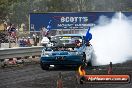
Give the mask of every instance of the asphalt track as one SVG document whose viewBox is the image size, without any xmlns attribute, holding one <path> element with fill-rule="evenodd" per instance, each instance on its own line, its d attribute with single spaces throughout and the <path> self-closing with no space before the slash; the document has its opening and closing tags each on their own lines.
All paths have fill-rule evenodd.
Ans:
<svg viewBox="0 0 132 88">
<path fill-rule="evenodd" d="M 28 64 L 23 66 L 23 65 L 12 67 L 0 68 L 0 88 L 57 88 L 57 85 L 58 75 L 61 71 L 62 75 L 63 88 L 132 88 L 132 82 L 124 84 L 107 84 L 109 83 L 96 84 L 92 83 L 78 84 L 76 80 L 76 75 L 77 69 L 76 69 L 69 67 L 56 68 L 52 68 L 48 71 L 42 70 L 39 65 L 40 64 Z M 113 74 L 128 74 L 132 75 L 132 66 L 132 61 L 128 61 L 126 62 L 121 64 L 117 64 L 113 65 Z M 108 65 L 104 66 L 100 66 L 91 68 L 87 68 L 86 70 L 87 74 L 107 74 Z M 132 78 L 132 76 L 131 75 L 131 80 Z"/>
</svg>

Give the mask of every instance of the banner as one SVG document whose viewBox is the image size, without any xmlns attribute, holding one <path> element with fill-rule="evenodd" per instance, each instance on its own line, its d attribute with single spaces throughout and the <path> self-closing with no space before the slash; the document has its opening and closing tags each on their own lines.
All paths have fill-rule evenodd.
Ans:
<svg viewBox="0 0 132 88">
<path fill-rule="evenodd" d="M 30 31 L 41 31 L 39 30 L 43 27 L 47 28 L 47 27 L 50 21 L 50 29 L 87 29 L 89 25 L 90 26 L 94 26 L 97 25 L 97 22 L 100 16 L 105 16 L 109 18 L 112 18 L 116 12 L 58 12 L 54 13 L 30 13 Z M 130 15 L 132 13 L 130 12 L 122 12 L 126 15 Z"/>
</svg>

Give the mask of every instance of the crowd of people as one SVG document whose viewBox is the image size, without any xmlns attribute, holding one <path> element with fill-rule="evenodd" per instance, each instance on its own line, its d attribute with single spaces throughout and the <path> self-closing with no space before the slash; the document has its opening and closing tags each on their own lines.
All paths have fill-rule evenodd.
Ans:
<svg viewBox="0 0 132 88">
<path fill-rule="evenodd" d="M 30 47 L 31 46 L 30 37 L 26 38 L 23 37 L 23 38 L 19 40 L 19 47 Z"/>
<path fill-rule="evenodd" d="M 18 35 L 19 33 L 24 31 L 23 28 L 24 30 L 24 26 L 23 24 L 20 28 L 20 32 L 17 26 L 13 24 L 9 23 L 11 24 L 4 24 L 4 30 L 0 31 L 0 44 L 3 43 L 10 43 L 8 42 L 13 43 L 18 43 L 19 47 L 24 47 L 31 46 L 30 39 L 29 37 L 21 37 Z"/>
</svg>

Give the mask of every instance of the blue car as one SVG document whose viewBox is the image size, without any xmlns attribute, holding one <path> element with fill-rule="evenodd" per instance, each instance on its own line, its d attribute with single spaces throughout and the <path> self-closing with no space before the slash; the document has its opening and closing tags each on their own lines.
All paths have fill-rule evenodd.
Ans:
<svg viewBox="0 0 132 88">
<path fill-rule="evenodd" d="M 42 51 L 41 57 L 40 60 L 40 64 L 42 69 L 44 70 L 48 70 L 50 66 L 50 65 L 59 66 L 79 66 L 85 63 L 86 59 L 85 50 L 86 46 L 85 45 L 85 36 L 83 36 L 79 34 L 64 34 L 62 35 L 57 35 L 51 38 L 50 41 L 51 44 L 46 46 Z"/>
</svg>

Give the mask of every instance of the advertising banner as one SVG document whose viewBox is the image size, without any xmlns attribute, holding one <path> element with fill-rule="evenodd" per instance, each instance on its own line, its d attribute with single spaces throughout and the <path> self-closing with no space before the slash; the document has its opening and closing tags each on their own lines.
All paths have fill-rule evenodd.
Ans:
<svg viewBox="0 0 132 88">
<path fill-rule="evenodd" d="M 43 27 L 53 29 L 85 29 L 89 26 L 94 26 L 98 24 L 98 22 L 97 22 L 100 16 L 106 16 L 108 18 L 112 18 L 113 16 L 116 12 L 53 12 L 51 13 L 30 13 L 30 31 L 41 31 L 39 30 Z M 124 14 L 129 16 L 131 12 L 123 12 Z"/>
</svg>

